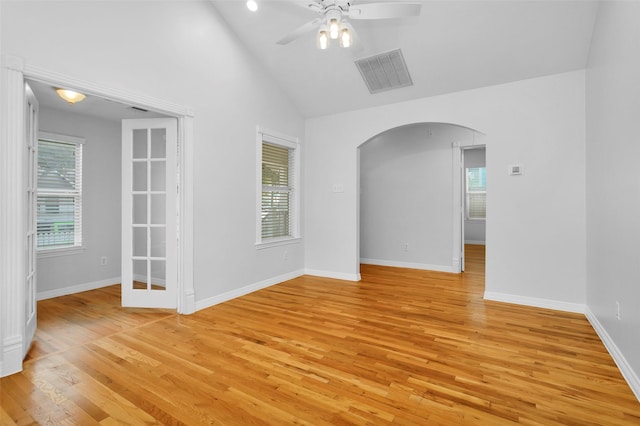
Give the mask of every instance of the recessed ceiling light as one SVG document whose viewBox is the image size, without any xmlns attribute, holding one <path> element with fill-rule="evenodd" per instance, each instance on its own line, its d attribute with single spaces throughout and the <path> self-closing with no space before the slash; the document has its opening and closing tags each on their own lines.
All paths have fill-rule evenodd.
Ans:
<svg viewBox="0 0 640 426">
<path fill-rule="evenodd" d="M 248 0 L 246 3 L 247 8 L 251 11 L 253 12 L 257 11 L 258 7 L 258 5 L 256 1 L 254 0 Z"/>
</svg>

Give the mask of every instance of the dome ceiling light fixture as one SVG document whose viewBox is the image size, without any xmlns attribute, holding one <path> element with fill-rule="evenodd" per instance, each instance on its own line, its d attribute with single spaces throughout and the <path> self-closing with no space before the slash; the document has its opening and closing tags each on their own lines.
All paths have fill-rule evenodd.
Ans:
<svg viewBox="0 0 640 426">
<path fill-rule="evenodd" d="M 59 96 L 73 106 L 76 102 L 80 102 L 86 98 L 86 95 L 82 94 L 82 93 L 67 89 L 59 88 L 54 89 Z"/>
</svg>

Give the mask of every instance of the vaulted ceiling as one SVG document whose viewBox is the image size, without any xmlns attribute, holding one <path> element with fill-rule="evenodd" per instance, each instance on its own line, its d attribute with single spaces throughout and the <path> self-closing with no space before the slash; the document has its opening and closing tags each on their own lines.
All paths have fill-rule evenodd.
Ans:
<svg viewBox="0 0 640 426">
<path fill-rule="evenodd" d="M 285 45 L 275 43 L 295 29 L 319 15 L 293 2 L 305 4 L 305 0 L 258 0 L 258 12 L 249 12 L 243 0 L 211 0 L 214 6 L 266 71 L 270 73 L 307 118 L 470 89 L 585 68 L 599 2 L 588 0 L 518 0 L 422 1 L 420 17 L 384 20 L 352 20 L 358 36 L 351 48 L 345 49 L 335 46 L 323 51 L 316 48 L 315 31 Z M 399 48 L 402 52 L 413 81 L 413 86 L 371 95 L 353 61 L 358 59 Z M 370 3 L 380 0 L 352 0 L 352 4 Z"/>
<path fill-rule="evenodd" d="M 358 37 L 351 48 L 346 49 L 335 46 L 323 51 L 316 47 L 316 31 L 311 32 L 286 45 L 276 44 L 281 38 L 318 15 L 304 7 L 306 0 L 258 0 L 258 12 L 250 12 L 245 5 L 245 0 L 210 0 L 213 6 L 266 72 L 270 74 L 306 117 L 313 117 L 487 86 L 585 68 L 598 5 L 597 0 L 432 0 L 409 0 L 422 4 L 419 17 L 384 20 L 351 20 Z M 413 81 L 412 86 L 371 95 L 353 61 L 400 48 Z M 133 110 L 129 107 L 97 98 L 93 98 L 75 106 L 74 111 L 113 119 L 132 118 L 153 115 Z M 43 106 L 70 109 L 56 97 L 51 87 L 32 82 L 34 91 Z M 381 2 L 381 0 L 353 0 L 351 4 Z"/>
</svg>

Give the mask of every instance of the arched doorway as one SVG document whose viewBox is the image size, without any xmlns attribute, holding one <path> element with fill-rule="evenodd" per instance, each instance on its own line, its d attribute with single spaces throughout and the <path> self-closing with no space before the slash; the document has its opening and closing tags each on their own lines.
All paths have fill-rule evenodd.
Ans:
<svg viewBox="0 0 640 426">
<path fill-rule="evenodd" d="M 415 123 L 389 129 L 369 139 L 358 147 L 359 167 L 359 257 L 361 263 L 458 273 L 464 269 L 464 202 L 463 149 L 481 144 L 482 134 L 470 128 L 446 123 Z"/>
</svg>

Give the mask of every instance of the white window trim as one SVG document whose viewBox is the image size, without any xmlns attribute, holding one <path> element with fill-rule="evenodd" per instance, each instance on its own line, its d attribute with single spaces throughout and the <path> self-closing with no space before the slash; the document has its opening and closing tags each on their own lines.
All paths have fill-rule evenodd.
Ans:
<svg viewBox="0 0 640 426">
<path fill-rule="evenodd" d="M 51 257 L 73 255 L 83 253 L 85 249 L 84 245 L 79 246 L 67 247 L 62 247 L 40 248 L 36 250 L 38 258 L 46 258 Z"/>
<path fill-rule="evenodd" d="M 81 231 L 82 241 L 81 245 L 57 247 L 42 247 L 36 248 L 36 251 L 38 258 L 43 258 L 59 256 L 74 255 L 84 252 L 85 247 L 84 244 L 84 237 L 82 211 L 81 214 Z M 86 139 L 78 137 L 53 133 L 49 132 L 41 131 L 38 134 L 38 141 L 42 140 L 80 145 L 85 145 Z M 84 180 L 84 173 L 82 173 L 82 180 Z M 81 199 L 83 199 L 84 195 L 81 195 Z"/>
<path fill-rule="evenodd" d="M 255 243 L 256 249 L 263 249 L 278 246 L 299 243 L 301 239 L 300 232 L 300 208 L 301 204 L 300 189 L 300 172 L 301 168 L 300 157 L 301 159 L 299 138 L 293 137 L 258 126 L 256 134 L 256 241 Z M 294 201 L 291 205 L 292 209 L 290 212 L 290 222 L 291 236 L 262 239 L 262 221 L 261 217 L 262 205 L 261 199 L 263 186 L 262 183 L 262 144 L 265 142 L 292 149 L 294 154 L 294 183 L 293 188 L 294 192 Z"/>
</svg>

